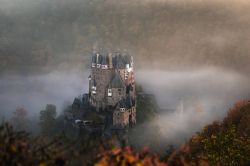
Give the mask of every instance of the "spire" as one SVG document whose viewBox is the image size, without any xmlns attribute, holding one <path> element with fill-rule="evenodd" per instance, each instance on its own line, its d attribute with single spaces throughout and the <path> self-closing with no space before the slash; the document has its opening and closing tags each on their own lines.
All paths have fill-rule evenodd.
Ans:
<svg viewBox="0 0 250 166">
<path fill-rule="evenodd" d="M 121 78 L 119 73 L 116 71 L 115 70 L 115 75 L 112 80 L 111 83 L 111 87 L 114 88 L 124 88 L 124 84 Z"/>
<path fill-rule="evenodd" d="M 130 64 L 130 59 L 131 59 L 129 54 L 126 52 L 123 53 L 124 61 L 126 64 Z"/>
<path fill-rule="evenodd" d="M 103 55 L 102 58 L 101 68 L 104 69 L 108 69 L 108 59 L 107 55 Z"/>
<path fill-rule="evenodd" d="M 103 65 L 107 65 L 107 56 L 105 55 L 102 56 L 102 60 L 101 64 Z"/>
<path fill-rule="evenodd" d="M 117 57 L 116 52 L 114 57 L 112 57 L 112 61 L 113 67 L 117 69 Z"/>
<path fill-rule="evenodd" d="M 92 57 L 92 62 L 91 66 L 94 67 L 96 67 L 96 54 L 93 54 Z"/>
<path fill-rule="evenodd" d="M 125 67 L 124 57 L 119 53 L 117 56 L 116 65 L 118 70 L 119 69 L 124 69 Z"/>
</svg>

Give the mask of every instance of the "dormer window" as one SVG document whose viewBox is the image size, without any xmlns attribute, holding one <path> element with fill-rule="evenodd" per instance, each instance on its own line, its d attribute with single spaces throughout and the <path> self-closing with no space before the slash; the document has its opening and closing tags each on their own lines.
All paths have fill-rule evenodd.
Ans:
<svg viewBox="0 0 250 166">
<path fill-rule="evenodd" d="M 122 112 L 125 112 L 125 108 L 120 108 L 121 113 Z"/>
<path fill-rule="evenodd" d="M 111 97 L 112 95 L 112 89 L 108 89 L 108 97 Z"/>
</svg>

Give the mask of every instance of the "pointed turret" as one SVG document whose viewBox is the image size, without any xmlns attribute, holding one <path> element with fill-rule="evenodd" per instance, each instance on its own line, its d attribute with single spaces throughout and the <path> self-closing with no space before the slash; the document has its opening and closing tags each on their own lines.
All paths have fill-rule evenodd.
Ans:
<svg viewBox="0 0 250 166">
<path fill-rule="evenodd" d="M 96 54 L 93 54 L 92 57 L 92 61 L 91 65 L 92 67 L 96 67 Z"/>
<path fill-rule="evenodd" d="M 116 68 L 119 69 L 124 69 L 125 67 L 124 57 L 119 53 L 116 60 Z"/>
<path fill-rule="evenodd" d="M 108 69 L 108 57 L 105 55 L 103 55 L 102 58 L 101 68 L 104 69 Z"/>
<path fill-rule="evenodd" d="M 124 84 L 121 77 L 120 76 L 120 75 L 116 70 L 115 75 L 112 80 L 111 83 L 111 87 L 114 88 L 124 88 L 125 85 Z"/>
</svg>

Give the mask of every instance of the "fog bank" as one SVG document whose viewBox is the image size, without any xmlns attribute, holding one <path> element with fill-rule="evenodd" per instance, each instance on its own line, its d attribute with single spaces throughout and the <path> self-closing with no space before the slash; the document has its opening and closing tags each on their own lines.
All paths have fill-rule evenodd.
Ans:
<svg viewBox="0 0 250 166">
<path fill-rule="evenodd" d="M 1 113 L 9 117 L 12 113 L 17 107 L 23 107 L 27 109 L 30 115 L 38 115 L 41 110 L 45 108 L 46 104 L 55 104 L 59 113 L 60 113 L 65 105 L 71 104 L 74 98 L 86 92 L 88 87 L 87 82 L 88 73 L 75 70 L 73 71 L 53 71 L 47 74 L 39 75 L 24 76 L 16 75 L 11 75 L 5 76 L 0 78 L 0 97 Z"/>
<path fill-rule="evenodd" d="M 138 71 L 136 74 L 137 82 L 142 84 L 146 92 L 155 94 L 159 105 L 162 109 L 154 120 L 147 122 L 144 124 L 137 126 L 139 133 L 134 133 L 131 141 L 133 144 L 141 146 L 148 145 L 157 150 L 162 150 L 166 149 L 166 146 L 170 144 L 179 145 L 186 141 L 194 134 L 206 125 L 211 123 L 216 120 L 221 120 L 236 101 L 244 99 L 250 99 L 250 92 L 249 77 L 232 71 L 212 67 L 210 68 L 199 68 L 195 70 L 175 71 L 163 71 L 159 70 L 151 71 L 150 70 L 144 71 Z"/>
</svg>

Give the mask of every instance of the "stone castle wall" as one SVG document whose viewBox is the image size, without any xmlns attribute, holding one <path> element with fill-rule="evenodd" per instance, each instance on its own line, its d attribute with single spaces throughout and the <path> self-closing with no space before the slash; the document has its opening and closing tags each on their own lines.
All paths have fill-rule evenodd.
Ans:
<svg viewBox="0 0 250 166">
<path fill-rule="evenodd" d="M 97 101 L 96 106 L 100 108 L 102 107 L 105 107 L 105 103 L 107 94 L 107 91 L 108 85 L 113 74 L 114 74 L 114 70 L 110 69 L 106 69 L 92 68 L 91 84 L 93 87 L 94 81 L 95 79 L 96 83 L 96 94 L 91 95 L 92 98 Z"/>
<path fill-rule="evenodd" d="M 110 68 L 109 65 L 105 68 L 101 68 L 103 67 L 98 64 L 95 65 L 92 65 L 91 70 L 91 76 L 89 84 L 90 88 L 89 89 L 90 94 L 89 92 L 90 97 L 89 101 L 91 105 L 95 107 L 97 111 L 103 110 L 109 106 L 114 109 L 122 98 L 126 98 L 128 94 L 132 99 L 135 99 L 135 88 L 133 68 L 130 66 L 131 68 L 127 67 L 127 68 L 120 68 L 118 69 L 115 67 Z M 134 105 L 132 108 L 128 109 L 123 108 L 117 110 L 113 110 L 113 125 L 120 124 L 123 126 L 132 125 L 136 124 L 136 109 Z M 116 72 L 118 72 L 124 85 L 124 87 L 115 88 L 115 86 L 111 88 L 112 96 L 108 96 L 108 89 L 110 88 L 110 84 Z M 94 81 L 96 85 L 96 89 L 94 94 L 93 91 L 92 87 L 94 86 Z M 126 85 L 127 86 L 131 86 L 133 87 L 128 93 Z M 108 63 L 112 65 L 112 61 Z M 127 65 L 125 63 L 124 67 Z"/>
<path fill-rule="evenodd" d="M 129 120 L 130 110 L 125 110 L 123 111 L 114 111 L 113 116 L 113 125 L 122 125 L 124 127 L 129 125 Z"/>
<path fill-rule="evenodd" d="M 112 91 L 112 97 L 107 97 L 107 101 L 108 105 L 115 106 L 121 99 L 123 97 L 126 95 L 126 89 L 124 88 L 113 88 Z"/>
</svg>

